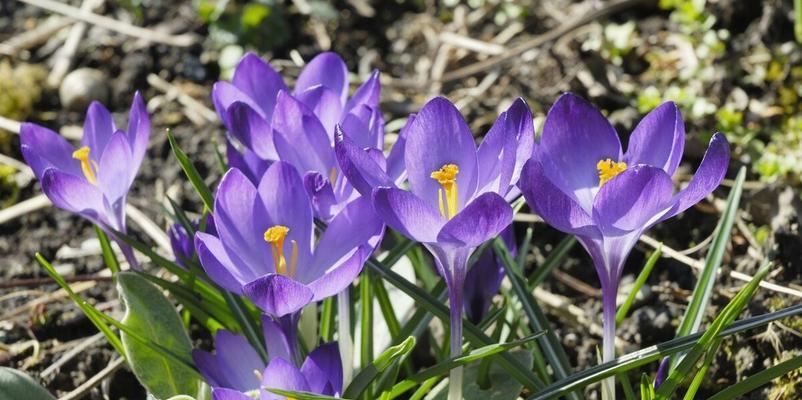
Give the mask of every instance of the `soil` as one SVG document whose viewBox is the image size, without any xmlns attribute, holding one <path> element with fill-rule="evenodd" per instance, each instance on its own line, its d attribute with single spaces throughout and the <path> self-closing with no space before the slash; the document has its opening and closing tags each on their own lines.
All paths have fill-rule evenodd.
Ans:
<svg viewBox="0 0 802 400">
<path fill-rule="evenodd" d="M 393 121 L 415 111 L 430 97 L 439 93 L 459 102 L 474 132 L 486 132 L 498 112 L 522 95 L 539 119 L 562 91 L 574 91 L 612 115 L 625 145 L 628 133 L 640 117 L 630 96 L 619 91 L 610 79 L 638 85 L 651 78 L 643 76 L 649 61 L 633 51 L 619 66 L 608 63 L 598 51 L 583 49 L 584 35 L 575 32 L 564 35 L 554 43 L 524 53 L 519 60 L 465 79 L 441 84 L 427 82 L 438 61 L 437 34 L 462 23 L 458 33 L 489 41 L 512 23 L 497 23 L 504 8 L 493 1 L 479 8 L 435 6 L 435 1 L 368 2 L 377 12 L 371 17 L 360 15 L 352 1 L 334 1 L 333 8 L 341 11 L 335 19 L 326 21 L 301 13 L 295 5 L 284 5 L 290 40 L 263 56 L 272 60 L 290 60 L 295 51 L 307 60 L 321 50 L 320 28 L 354 72 L 377 67 L 389 81 L 383 87 L 384 120 Z M 112 95 L 107 105 L 120 125 L 125 122 L 133 91 L 140 90 L 149 102 L 154 127 L 148 153 L 128 200 L 164 228 L 168 224 L 161 204 L 166 190 L 186 210 L 198 212 L 201 205 L 173 157 L 164 132 L 169 128 L 210 185 L 221 176 L 214 151 L 225 141 L 221 125 L 189 121 L 182 105 L 147 84 L 148 73 L 157 74 L 212 109 L 209 91 L 221 72 L 217 60 L 222 46 L 210 38 L 210 31 L 189 1 L 166 2 L 143 0 L 142 5 L 143 15 L 133 19 L 130 9 L 109 1 L 95 12 L 144 26 L 165 25 L 175 32 L 193 32 L 206 39 L 187 48 L 148 44 L 92 27 L 77 55 L 74 67 L 94 67 L 106 74 Z M 70 300 L 60 298 L 0 321 L 0 365 L 24 369 L 55 395 L 67 393 L 103 369 L 116 354 L 102 339 L 46 377 L 41 372 L 76 344 L 98 332 Z M 99 274 L 105 268 L 99 255 L 66 260 L 57 256 L 63 247 L 78 248 L 96 238 L 90 223 L 54 208 L 45 208 L 0 225 L 0 283 L 47 276 L 33 258 L 37 251 L 74 276 Z M 696 272 L 683 263 L 666 258 L 659 261 L 648 281 L 646 295 L 639 299 L 618 331 L 629 351 L 672 339 L 696 280 Z M 724 0 L 709 2 L 708 11 L 718 16 L 716 28 L 730 31 L 727 52 L 720 60 L 721 80 L 710 95 L 724 100 L 738 83 L 738 59 L 748 43 L 762 41 L 768 45 L 794 40 L 787 4 L 769 1 L 753 10 L 743 2 Z M 799 285 L 802 269 L 798 207 L 781 203 L 779 192 L 787 186 L 779 182 L 771 194 L 763 187 L 745 190 L 740 215 L 749 226 L 769 225 L 780 210 L 790 213 L 755 250 L 777 257 L 771 279 L 782 285 Z M 727 339 L 699 395 L 699 399 L 777 362 L 785 350 L 799 352 L 801 337 L 776 326 Z M 714 230 L 720 215 L 708 201 L 647 233 L 672 248 L 682 250 L 703 242 Z M 559 26 L 566 12 L 578 13 L 607 2 L 562 0 L 555 2 L 522 2 L 526 14 L 513 22 L 521 24 L 521 31 L 506 45 L 510 46 Z M 723 275 L 732 270 L 754 274 L 759 261 L 749 253 L 749 234 L 735 228 L 708 314 L 712 319 L 742 284 Z M 568 349 L 571 364 L 577 371 L 595 364 L 600 338 L 550 312 L 550 322 Z M 677 28 L 667 12 L 645 1 L 592 25 L 635 21 L 640 36 L 660 39 Z M 49 13 L 19 2 L 0 2 L 0 43 L 42 23 Z M 29 119 L 54 129 L 83 123 L 83 113 L 66 110 L 60 103 L 57 89 L 47 88 Z M 125 367 L 87 395 L 86 399 L 142 399 L 145 392 Z M 579 286 L 549 277 L 541 287 L 569 299 L 597 323 L 601 310 L 600 298 Z M 688 175 L 697 167 L 704 149 L 704 133 L 716 130 L 716 121 L 709 116 L 686 120 L 688 143 L 682 171 Z M 54 283 L 0 289 L 0 310 L 4 314 L 59 289 Z M 576 245 L 558 270 L 596 289 L 597 275 L 583 249 Z M 527 271 L 532 272 L 564 235 L 538 222 Z M 760 289 L 741 318 L 799 303 L 794 299 Z M 91 302 L 119 311 L 115 289 L 110 281 L 99 281 L 81 294 Z M 27 62 L 47 65 L 52 53 L 45 44 L 8 58 L 12 64 Z M 454 48 L 448 52 L 445 73 L 487 57 Z M 640 244 L 626 263 L 624 282 L 634 280 L 651 249 Z M 20 188 L 19 199 L 28 199 L 42 192 L 36 181 Z M 731 179 L 748 158 L 736 152 L 727 177 Z M 10 156 L 20 160 L 17 136 L 0 134 L 11 146 Z M 501 74 L 491 85 L 470 96 L 470 92 L 492 73 Z M 769 88 L 742 87 L 752 98 L 766 98 Z M 753 207 L 778 204 L 762 221 Z M 298 70 L 291 62 L 281 62 L 285 75 L 295 76 Z M 765 398 L 774 387 L 755 391 L 750 398 Z M 723 186 L 714 193 L 717 200 L 725 199 L 730 188 Z M 25 341 L 36 341 L 39 351 L 19 347 Z M 520 239 L 528 224 L 515 225 Z M 767 339 L 769 332 L 778 337 L 777 346 Z M 691 256 L 703 259 L 706 247 Z M 588 388 L 588 398 L 596 398 L 595 388 Z M 10 296 L 26 288 L 36 292 Z M 776 8 L 767 23 L 765 11 Z M 788 326 L 801 326 L 797 320 L 784 322 Z M 799 382 L 783 381 L 792 390 Z M 631 382 L 639 382 L 641 377 L 633 372 Z M 133 235 L 149 240 L 134 228 Z"/>
</svg>

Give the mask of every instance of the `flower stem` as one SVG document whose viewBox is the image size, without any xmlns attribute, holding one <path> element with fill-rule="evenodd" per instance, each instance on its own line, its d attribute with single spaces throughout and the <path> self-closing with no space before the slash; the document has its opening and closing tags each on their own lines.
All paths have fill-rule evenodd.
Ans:
<svg viewBox="0 0 802 400">
<path fill-rule="evenodd" d="M 450 357 L 453 358 L 460 356 L 462 352 L 462 333 L 463 329 L 462 322 L 462 317 L 463 301 L 462 296 L 454 292 L 461 292 L 461 290 L 455 290 L 451 289 L 449 294 L 450 302 Z M 462 400 L 463 374 L 463 367 L 460 366 L 451 370 L 449 376 L 449 387 L 448 400 Z"/>
<path fill-rule="evenodd" d="M 603 310 L 603 334 L 602 361 L 607 362 L 615 359 L 615 350 L 614 346 L 615 342 L 616 323 L 615 319 L 616 311 L 616 306 L 617 286 L 614 290 L 604 290 L 602 294 Z M 602 400 L 615 400 L 615 377 L 611 376 L 602 380 Z"/>
<path fill-rule="evenodd" d="M 353 339 L 351 333 L 350 302 L 350 286 L 337 295 L 338 319 L 338 343 L 343 365 L 343 387 L 346 387 L 351 382 L 353 371 Z"/>
</svg>

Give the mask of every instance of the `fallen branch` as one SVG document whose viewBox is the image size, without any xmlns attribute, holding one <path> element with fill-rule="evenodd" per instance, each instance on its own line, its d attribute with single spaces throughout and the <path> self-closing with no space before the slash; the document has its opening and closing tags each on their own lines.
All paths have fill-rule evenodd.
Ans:
<svg viewBox="0 0 802 400">
<path fill-rule="evenodd" d="M 198 41 L 198 37 L 193 34 L 172 35 L 157 31 L 132 25 L 115 19 L 85 11 L 69 5 L 52 0 L 18 0 L 18 1 L 53 12 L 64 15 L 75 20 L 86 22 L 93 25 L 139 39 L 181 47 L 187 47 L 193 45 Z"/>
</svg>

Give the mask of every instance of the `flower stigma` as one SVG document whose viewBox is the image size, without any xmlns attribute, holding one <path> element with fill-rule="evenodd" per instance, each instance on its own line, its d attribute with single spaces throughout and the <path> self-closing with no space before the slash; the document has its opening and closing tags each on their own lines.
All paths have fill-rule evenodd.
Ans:
<svg viewBox="0 0 802 400">
<path fill-rule="evenodd" d="M 84 146 L 72 152 L 72 157 L 80 161 L 82 171 L 87 179 L 91 184 L 96 184 L 97 180 L 95 171 L 99 169 L 97 164 L 89 158 L 90 150 L 89 146 Z"/>
<path fill-rule="evenodd" d="M 291 240 L 292 249 L 290 258 L 289 269 L 283 251 L 285 238 L 289 231 L 288 227 L 281 225 L 275 225 L 264 231 L 264 240 L 271 245 L 271 250 L 276 273 L 287 276 L 294 277 L 296 272 L 298 257 L 298 246 L 296 240 Z"/>
<path fill-rule="evenodd" d="M 609 159 L 601 160 L 597 163 L 597 168 L 599 175 L 599 187 L 601 187 L 606 183 L 627 169 L 627 164 L 624 162 L 616 162 Z"/>
<path fill-rule="evenodd" d="M 457 196 L 458 190 L 457 188 L 456 177 L 459 172 L 459 167 L 455 164 L 445 164 L 438 170 L 432 172 L 430 177 L 438 181 L 442 188 L 438 190 L 438 202 L 439 210 L 442 216 L 447 219 L 451 219 L 457 212 Z"/>
</svg>

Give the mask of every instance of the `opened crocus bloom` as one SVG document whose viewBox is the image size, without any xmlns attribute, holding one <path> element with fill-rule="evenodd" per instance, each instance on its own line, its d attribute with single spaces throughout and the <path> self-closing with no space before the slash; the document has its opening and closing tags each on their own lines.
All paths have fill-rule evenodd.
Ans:
<svg viewBox="0 0 802 400">
<path fill-rule="evenodd" d="M 213 89 L 213 101 L 217 111 L 233 138 L 245 147 L 239 152 L 230 145 L 228 154 L 231 165 L 242 170 L 256 183 L 270 160 L 288 161 L 304 175 L 304 182 L 313 200 L 316 217 L 328 221 L 349 202 L 359 196 L 342 176 L 336 161 L 333 147 L 335 125 L 339 124 L 346 128 L 352 139 L 361 146 L 381 150 L 384 143 L 384 123 L 379 107 L 380 84 L 378 70 L 349 97 L 348 72 L 344 61 L 334 53 L 326 52 L 315 57 L 303 69 L 296 82 L 294 91 L 290 92 L 279 74 L 268 64 L 254 54 L 247 54 L 238 64 L 231 82 L 217 82 Z"/>
<path fill-rule="evenodd" d="M 21 150 L 23 157 L 41 183 L 43 191 L 56 206 L 87 218 L 109 233 L 117 241 L 131 266 L 138 267 L 131 248 L 113 235 L 113 231 L 126 232 L 125 213 L 126 197 L 145 155 L 150 133 L 150 122 L 142 97 L 136 92 L 130 111 L 127 132 L 117 128 L 109 111 L 101 103 L 93 102 L 87 112 L 82 139 L 79 147 L 75 148 L 59 134 L 47 128 L 31 123 L 22 124 L 20 132 Z"/>
<path fill-rule="evenodd" d="M 248 296 L 265 313 L 277 319 L 284 317 L 294 320 L 299 310 L 310 302 L 321 300 L 345 289 L 360 272 L 365 261 L 378 243 L 383 233 L 383 225 L 372 209 L 368 199 L 359 199 L 350 203 L 331 222 L 320 238 L 315 242 L 312 206 L 299 175 L 294 167 L 284 162 L 275 162 L 267 169 L 257 187 L 237 169 L 228 170 L 217 189 L 213 213 L 217 235 L 198 232 L 195 237 L 195 245 L 201 263 L 210 278 L 227 290 Z"/>
<path fill-rule="evenodd" d="M 386 224 L 412 239 L 424 244 L 434 256 L 438 270 L 448 284 L 451 311 L 452 356 L 457 356 L 461 351 L 463 288 L 468 257 L 477 246 L 500 233 L 512 220 L 512 209 L 505 198 L 512 190 L 524 162 L 531 156 L 534 138 L 531 115 L 523 100 L 518 100 L 500 116 L 486 136 L 478 150 L 468 127 L 458 110 L 445 98 L 435 98 L 426 104 L 410 123 L 405 134 L 404 159 L 410 191 L 404 190 L 394 185 L 381 164 L 381 158 L 349 140 L 341 140 L 338 146 L 338 157 L 348 178 L 363 192 L 372 186 L 373 207 Z M 452 380 L 451 388 L 460 386 L 461 375 L 458 368 Z M 343 127 L 346 138 L 349 132 Z"/>
<path fill-rule="evenodd" d="M 268 352 L 268 361 L 266 365 L 257 352 L 245 338 L 225 330 L 218 330 L 215 336 L 215 354 L 200 350 L 194 350 L 192 356 L 200 373 L 211 387 L 214 400 L 252 400 L 253 398 L 282 400 L 286 399 L 265 389 L 278 389 L 308 392 L 328 396 L 338 396 L 342 394 L 343 378 L 342 365 L 336 342 L 323 344 L 314 350 L 302 361 L 294 362 L 291 354 L 292 350 L 288 344 L 288 339 L 274 321 L 263 317 L 263 325 L 265 341 Z"/>
<path fill-rule="evenodd" d="M 661 105 L 651 112 L 640 122 L 631 135 L 627 152 L 623 153 L 616 130 L 594 107 L 575 95 L 562 95 L 548 113 L 536 155 L 524 168 L 519 185 L 532 209 L 548 223 L 561 231 L 575 235 L 591 256 L 600 279 L 603 296 L 604 339 L 603 358 L 606 362 L 614 358 L 615 315 L 618 284 L 625 260 L 642 233 L 657 223 L 678 214 L 703 199 L 717 187 L 725 175 L 729 161 L 729 145 L 720 132 L 714 135 L 697 171 L 686 188 L 675 194 L 671 178 L 677 169 L 683 153 L 685 132 L 682 118 L 676 105 L 670 102 Z M 612 381 L 608 381 L 602 391 L 607 399 L 614 395 Z"/>
</svg>

